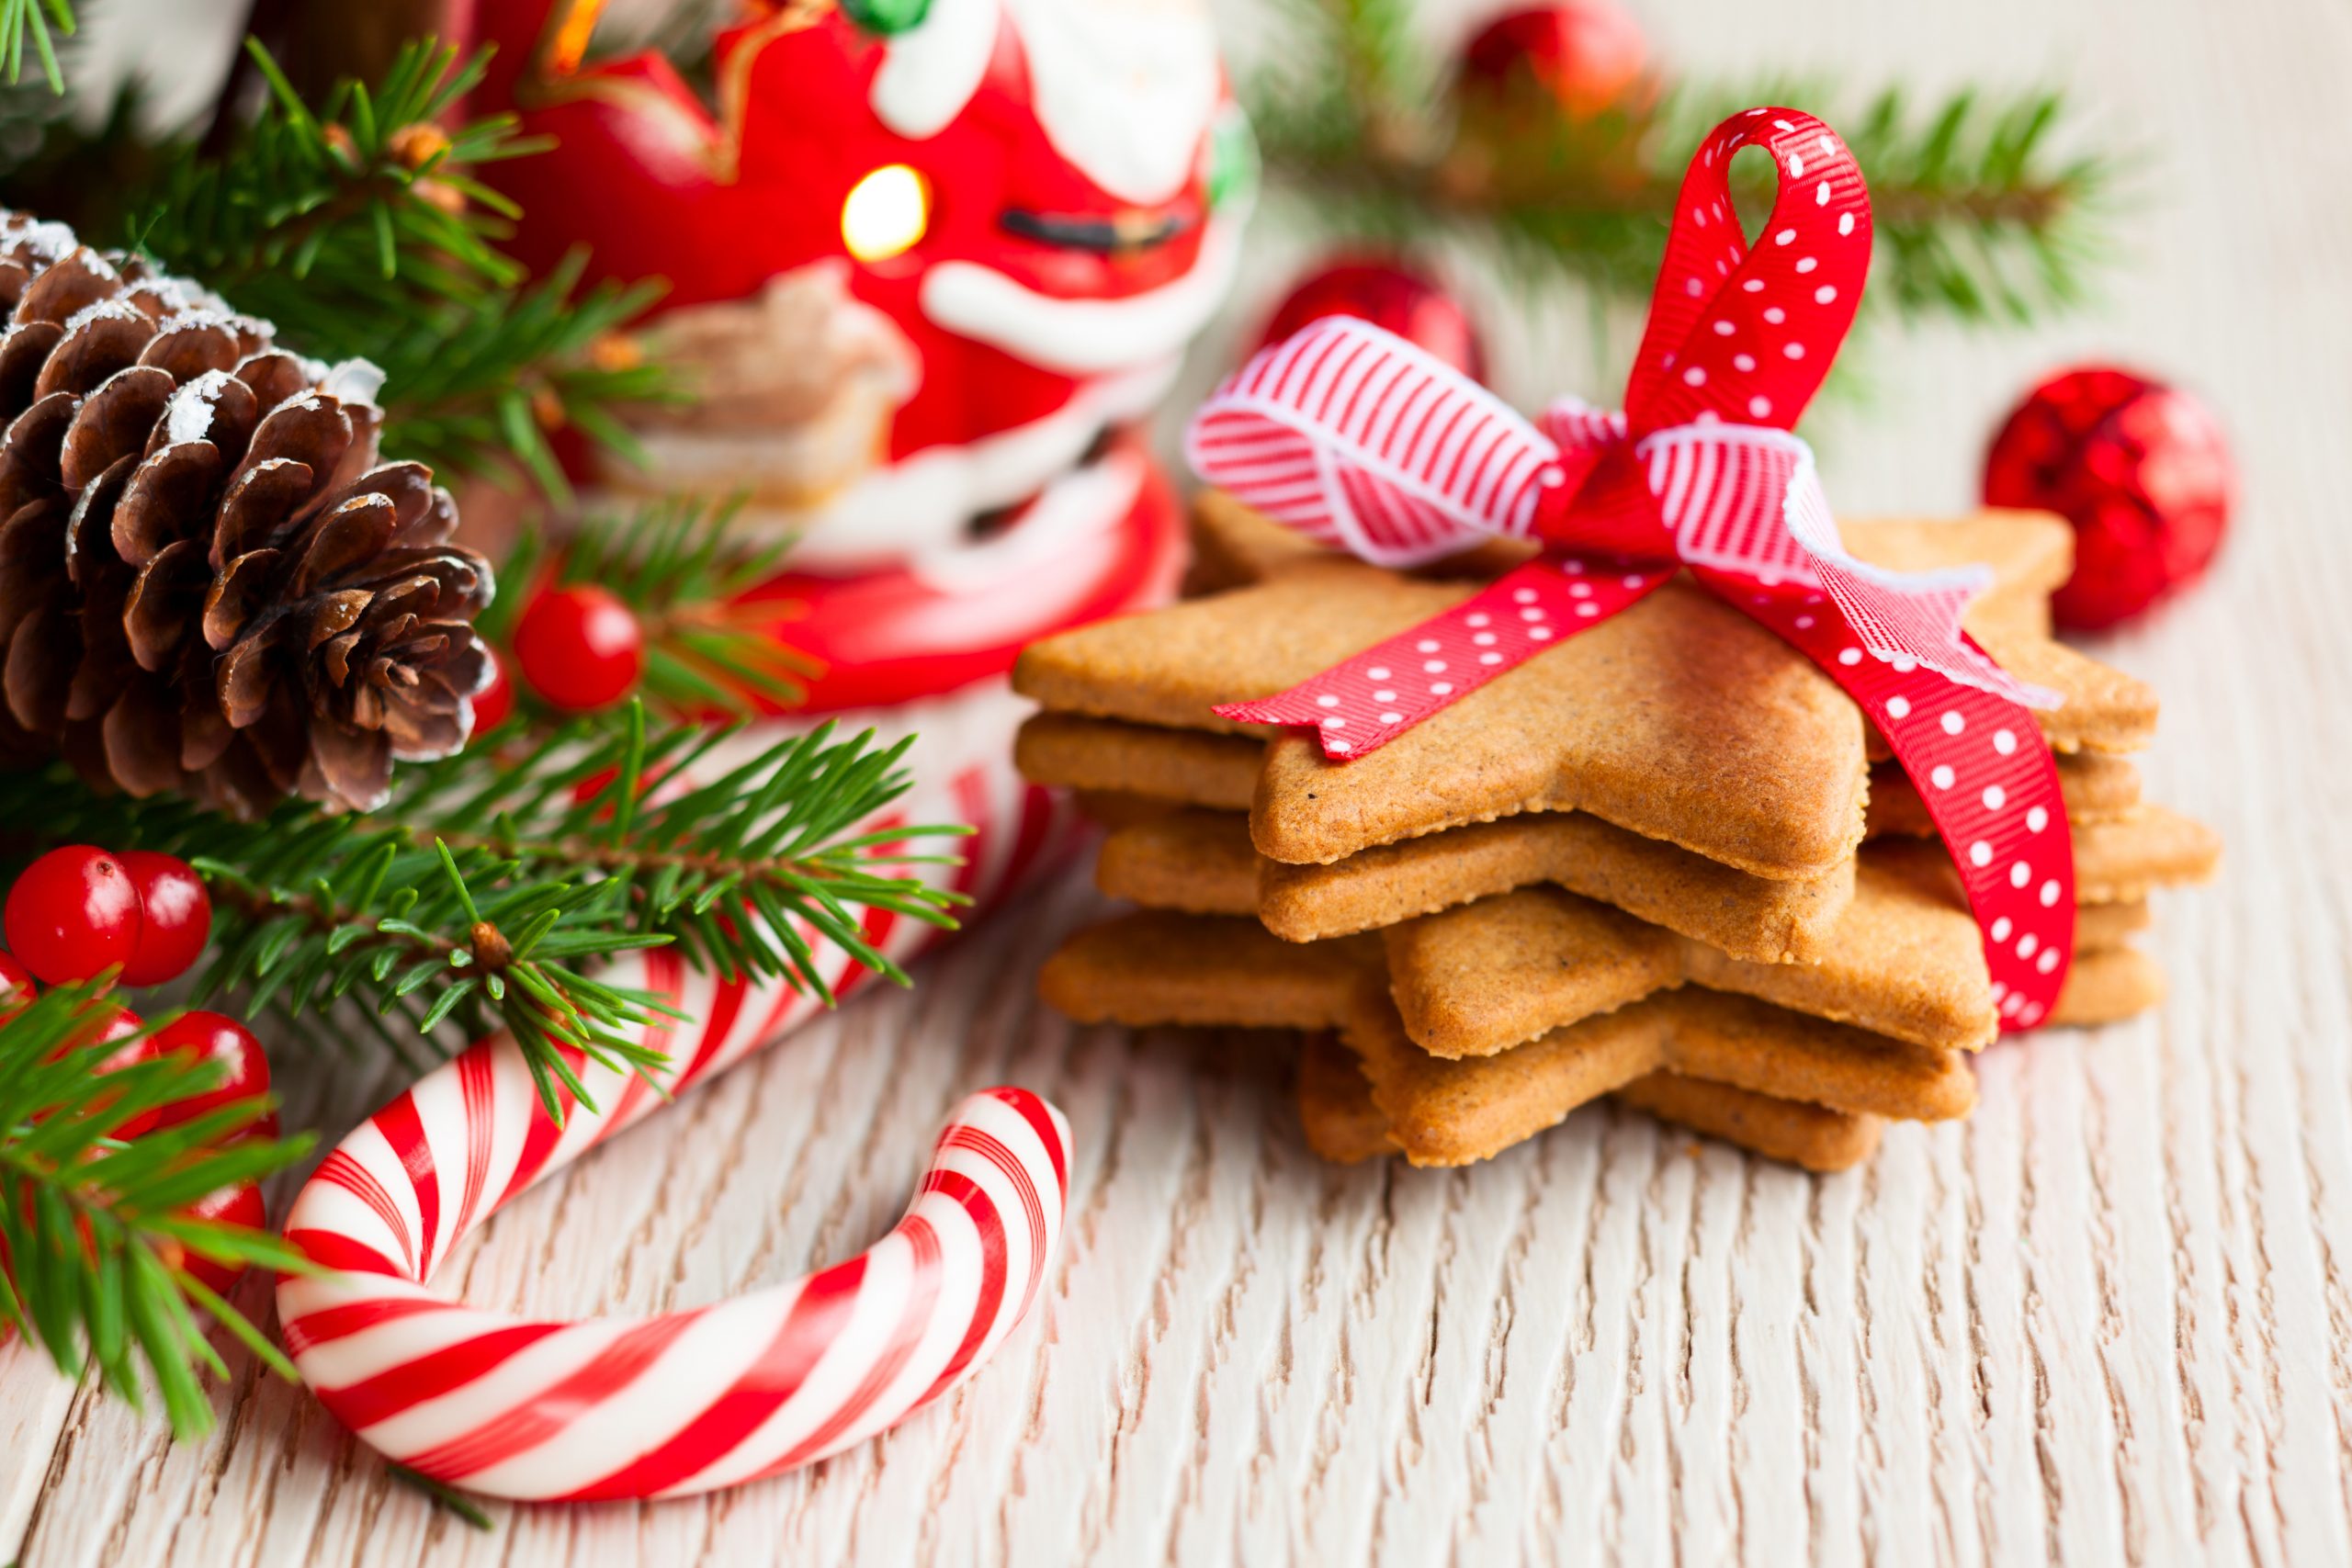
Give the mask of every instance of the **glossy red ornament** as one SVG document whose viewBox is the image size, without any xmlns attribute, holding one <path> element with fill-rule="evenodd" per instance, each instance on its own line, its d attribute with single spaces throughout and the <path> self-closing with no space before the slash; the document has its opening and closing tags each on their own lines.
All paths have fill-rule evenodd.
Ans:
<svg viewBox="0 0 2352 1568">
<path fill-rule="evenodd" d="M 27 867 L 10 889 L 0 918 L 8 947 L 18 962 L 42 983 L 53 985 L 88 980 L 112 967 L 128 964 L 139 942 L 142 916 L 135 885 L 118 857 L 92 845 L 70 845 L 48 852 Z"/>
<path fill-rule="evenodd" d="M 144 1026 L 141 1018 L 130 1010 L 109 1001 L 95 1002 L 104 1021 L 91 1036 L 70 1043 L 55 1055 L 119 1041 L 127 1043 L 99 1059 L 95 1071 L 101 1077 L 154 1058 L 157 1047 L 153 1034 L 130 1040 Z M 156 1126 L 159 1111 L 152 1110 L 136 1113 L 113 1129 L 109 1135 L 127 1142 L 135 1139 Z"/>
<path fill-rule="evenodd" d="M 1303 279 L 1276 309 L 1261 339 L 1261 346 L 1288 337 L 1314 321 L 1332 316 L 1354 316 L 1397 334 L 1474 379 L 1484 381 L 1485 359 L 1482 344 L 1466 312 L 1453 296 L 1429 276 L 1398 262 L 1376 257 L 1329 263 Z"/>
<path fill-rule="evenodd" d="M 636 689 L 644 669 L 643 630 L 634 613 L 612 592 L 591 583 L 544 588 L 526 604 L 514 629 L 514 649 L 520 678 L 551 705 L 568 711 L 590 711 L 619 702 Z"/>
<path fill-rule="evenodd" d="M 491 664 L 491 677 L 488 684 L 471 699 L 474 716 L 471 736 L 478 738 L 489 734 L 511 716 L 514 705 L 514 690 L 506 670 L 506 656 L 486 643 L 482 646 Z"/>
<path fill-rule="evenodd" d="M 190 1010 L 157 1031 L 153 1039 L 157 1055 L 187 1053 L 218 1064 L 224 1075 L 217 1088 L 168 1104 L 158 1111 L 153 1125 L 158 1129 L 176 1126 L 227 1105 L 266 1095 L 270 1089 L 270 1069 L 259 1040 L 238 1021 L 212 1010 Z M 278 1122 L 273 1111 L 235 1134 L 236 1138 L 251 1135 L 276 1136 Z"/>
<path fill-rule="evenodd" d="M 2236 488 L 2235 463 L 2217 422 L 2198 400 L 2152 378 L 2112 367 L 2085 367 L 2060 373 L 2035 388 L 2007 419 L 1989 447 L 1983 491 L 1988 505 L 2052 510 L 2066 517 L 2075 530 L 2075 575 L 2053 595 L 2052 612 L 2061 625 L 2091 631 L 2119 625 L 2196 581 L 2210 565 L 2227 529 Z"/>
<path fill-rule="evenodd" d="M 266 1210 L 257 1183 L 245 1181 L 214 1191 L 181 1211 L 187 1217 L 256 1230 L 266 1229 Z M 163 1258 L 167 1266 L 178 1265 L 217 1294 L 225 1294 L 245 1272 L 244 1266 L 214 1261 L 174 1243 L 164 1249 Z"/>
<path fill-rule="evenodd" d="M 163 984 L 184 975 L 195 963 L 209 936 L 212 908 L 205 884 L 187 863 L 174 856 L 152 851 L 127 851 L 115 856 L 131 880 L 140 900 L 141 918 L 138 940 L 120 977 L 123 985 L 137 987 Z"/>
<path fill-rule="evenodd" d="M 1644 106 L 1652 95 L 1647 75 L 1648 44 L 1636 20 L 1617 0 L 1557 0 L 1507 11 L 1483 27 L 1466 44 L 1462 60 L 1462 91 L 1504 94 L 1520 73 L 1531 74 L 1572 120 L 1587 119 L 1611 109 Z"/>
</svg>

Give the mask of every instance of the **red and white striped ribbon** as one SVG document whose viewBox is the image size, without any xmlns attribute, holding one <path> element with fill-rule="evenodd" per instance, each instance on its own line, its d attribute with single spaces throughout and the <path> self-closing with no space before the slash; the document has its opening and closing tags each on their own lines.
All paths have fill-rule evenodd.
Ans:
<svg viewBox="0 0 2352 1568">
<path fill-rule="evenodd" d="M 1190 425 L 1187 452 L 1203 478 L 1317 539 L 1380 564 L 1409 567 L 1495 536 L 1540 538 L 1547 552 L 1448 611 L 1272 696 L 1216 707 L 1219 716 L 1249 723 L 1311 727 L 1327 759 L 1356 760 L 1562 639 L 1625 610 L 1683 569 L 1814 658 L 1885 734 L 1951 851 L 1980 926 L 2004 1019 L 2026 1028 L 2046 1014 L 2064 981 L 2072 946 L 2073 860 L 2052 761 L 2029 707 L 2054 705 L 2056 695 L 2014 679 L 1965 637 L 1960 617 L 1990 572 L 1891 573 L 1844 551 L 1806 445 L 1789 433 L 1849 330 L 1868 273 L 1871 225 L 1866 188 L 1851 153 L 1824 123 L 1797 110 L 1756 108 L 1724 120 L 1703 141 L 1686 175 L 1623 414 L 1565 400 L 1532 425 L 1485 389 L 1409 343 L 1359 320 L 1327 318 L 1262 352 L 1211 396 Z M 1727 169 L 1743 148 L 1768 153 L 1780 177 L 1772 213 L 1751 247 L 1732 208 Z"/>
<path fill-rule="evenodd" d="M 1036 1300 L 1063 1224 L 1072 1144 L 1061 1113 L 1026 1089 L 990 1089 L 956 1107 L 905 1218 L 864 1254 L 804 1279 L 711 1305 L 638 1319 L 539 1321 L 469 1307 L 429 1288 L 435 1264 L 506 1201 L 665 1102 L 639 1078 L 582 1066 L 597 1111 L 575 1108 L 560 1129 L 545 1113 L 518 1048 L 503 1034 L 478 1043 L 399 1097 L 344 1141 L 300 1191 L 285 1234 L 333 1273 L 285 1277 L 277 1290 L 285 1343 L 301 1376 L 329 1410 L 385 1457 L 469 1492 L 519 1499 L 637 1498 L 696 1494 L 778 1472 L 834 1452 L 884 1429 L 978 1371 Z M 1005 897 L 1078 834 L 1065 807 L 1011 772 L 1001 724 L 982 724 L 962 758 L 942 757 L 928 724 L 912 761 L 929 787 L 871 825 L 959 819 L 975 825 L 961 867 L 921 867 L 986 906 Z M 770 1043 L 820 1010 L 808 994 L 770 980 L 718 981 L 658 948 L 626 957 L 600 977 L 668 1000 L 694 1022 L 649 1028 L 676 1066 L 663 1087 L 678 1092 Z M 903 962 L 937 940 L 934 927 L 869 910 L 864 934 L 878 950 Z M 817 965 L 838 995 L 857 990 L 870 973 L 812 931 Z"/>
</svg>

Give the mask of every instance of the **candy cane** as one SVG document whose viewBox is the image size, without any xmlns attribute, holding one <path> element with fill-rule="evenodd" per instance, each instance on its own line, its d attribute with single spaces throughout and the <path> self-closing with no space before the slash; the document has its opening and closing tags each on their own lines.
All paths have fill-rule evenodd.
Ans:
<svg viewBox="0 0 2352 1568">
<path fill-rule="evenodd" d="M 995 1089 L 967 1098 L 951 1115 L 906 1217 L 865 1254 L 796 1281 L 705 1307 L 644 1318 L 551 1322 L 469 1308 L 427 1288 L 432 1270 L 470 1230 L 518 1193 L 664 1101 L 639 1079 L 584 1065 L 595 1112 L 576 1108 L 560 1129 L 544 1112 L 518 1047 L 503 1034 L 481 1042 L 416 1084 L 349 1135 L 300 1190 L 285 1234 L 331 1272 L 285 1277 L 277 1298 L 286 1345 L 300 1373 L 331 1412 L 387 1458 L 477 1494 L 533 1500 L 655 1497 L 699 1493 L 779 1472 L 842 1450 L 886 1428 L 978 1371 L 1035 1302 L 1061 1231 L 1071 1137 L 1060 1112 L 1025 1089 Z M 817 1010 L 811 998 L 775 981 L 716 981 L 659 948 L 617 961 L 603 977 L 668 999 L 695 1022 L 648 1029 L 675 1065 L 665 1085 L 676 1093 L 761 1048 Z M 950 775 L 946 794 L 875 825 L 957 818 L 979 828 L 950 881 L 982 905 L 1005 896 L 1074 831 L 1066 812 L 1012 775 L 999 738 Z M 866 940 L 901 962 L 932 942 L 933 927 L 869 910 Z M 868 974 L 835 945 L 819 941 L 817 964 L 838 994 L 857 989 Z"/>
</svg>

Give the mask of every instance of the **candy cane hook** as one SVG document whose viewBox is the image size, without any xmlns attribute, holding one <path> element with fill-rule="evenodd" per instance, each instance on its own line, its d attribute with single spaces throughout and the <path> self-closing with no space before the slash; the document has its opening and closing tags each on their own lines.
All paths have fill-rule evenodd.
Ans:
<svg viewBox="0 0 2352 1568">
<path fill-rule="evenodd" d="M 599 1110 L 575 1109 L 560 1129 L 545 1113 L 519 1049 L 503 1034 L 478 1043 L 428 1076 L 352 1133 L 300 1190 L 285 1234 L 331 1273 L 284 1277 L 277 1296 L 286 1345 L 301 1376 L 330 1411 L 385 1457 L 472 1493 L 526 1500 L 639 1498 L 696 1494 L 777 1473 L 842 1450 L 889 1427 L 978 1371 L 1035 1303 L 1062 1229 L 1072 1143 L 1062 1114 L 1028 1090 L 997 1088 L 956 1106 L 905 1218 L 864 1254 L 801 1280 L 704 1307 L 634 1319 L 547 1321 L 467 1307 L 429 1289 L 431 1272 L 468 1232 L 531 1184 L 664 1102 L 640 1081 L 585 1064 L 581 1072 Z M 668 998 L 695 1022 L 663 1029 L 679 1091 L 762 1047 L 814 1010 L 805 995 L 772 981 L 715 981 L 655 949 L 617 961 L 601 978 Z M 958 883 L 980 897 L 1001 894 L 1058 831 L 1046 797 L 1032 792 L 987 815 Z M 927 943 L 929 927 L 871 914 L 867 939 L 899 959 Z M 836 947 L 820 943 L 819 957 L 837 992 L 854 989 L 866 975 Z M 1001 767 L 956 780 L 959 797 L 990 793 Z"/>
</svg>

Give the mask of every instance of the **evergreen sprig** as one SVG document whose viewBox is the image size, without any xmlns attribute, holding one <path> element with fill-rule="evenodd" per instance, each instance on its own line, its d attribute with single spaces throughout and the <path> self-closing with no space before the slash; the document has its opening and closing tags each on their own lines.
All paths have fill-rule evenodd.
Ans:
<svg viewBox="0 0 2352 1568">
<path fill-rule="evenodd" d="M 1567 279 L 1607 298 L 1645 299 L 1653 285 L 1690 147 L 1723 116 L 1757 103 L 1787 102 L 1815 110 L 1840 129 L 1870 182 L 1878 241 L 1866 315 L 2024 323 L 2076 302 L 2108 248 L 2101 232 L 2126 159 L 2080 150 L 2064 97 L 2052 91 L 1992 94 L 1964 88 L 1933 103 L 1894 87 L 1854 107 L 1848 91 L 1787 79 L 1739 90 L 1683 84 L 1659 100 L 1578 119 L 1558 113 L 1532 74 L 1506 85 L 1492 124 L 1458 115 L 1443 72 L 1414 40 L 1402 0 L 1295 0 L 1291 43 L 1245 88 L 1272 189 L 1288 191 L 1307 220 L 1339 234 L 1407 249 L 1441 238 L 1486 254 L 1521 288 Z M 1734 164 L 1735 195 L 1744 211 L 1758 216 L 1770 207 L 1771 173 Z"/>
<path fill-rule="evenodd" d="M 213 1419 L 199 1373 L 228 1374 L 194 1315 L 204 1310 L 266 1364 L 290 1380 L 294 1370 L 256 1328 L 190 1272 L 190 1258 L 286 1271 L 308 1268 L 302 1254 L 266 1232 L 188 1216 L 187 1206 L 225 1187 L 262 1178 L 302 1159 L 313 1141 L 308 1134 L 282 1140 L 250 1135 L 220 1146 L 264 1115 L 275 1101 L 257 1096 L 127 1140 L 119 1134 L 131 1118 L 219 1087 L 225 1070 L 219 1062 L 181 1051 L 100 1071 L 134 1037 L 102 1037 L 115 1007 L 95 986 L 61 987 L 0 1018 L 0 1322 L 41 1347 L 69 1377 L 95 1364 L 106 1387 L 137 1404 L 144 1373 L 156 1386 L 175 1435 L 203 1432 Z M 153 1020 L 141 1035 L 170 1021 Z"/>
<path fill-rule="evenodd" d="M 858 909 L 878 909 L 946 927 L 960 898 L 906 876 L 906 867 L 942 861 L 905 846 L 964 829 L 918 826 L 860 834 L 854 829 L 906 791 L 905 741 L 879 746 L 870 733 L 838 739 L 831 727 L 754 748 L 734 728 L 678 725 L 649 736 L 640 704 L 616 727 L 579 719 L 509 749 L 492 735 L 455 758 L 398 769 L 391 799 L 379 814 L 328 816 L 292 801 L 255 823 L 237 824 L 178 798 L 102 797 L 71 786 L 58 771 L 0 776 L 0 820 L 41 822 L 45 836 L 180 853 L 213 891 L 216 953 L 198 993 L 238 992 L 250 1011 L 270 1005 L 296 1014 L 356 996 L 390 1025 L 432 1040 L 446 1022 L 474 1035 L 503 1024 L 520 1043 L 551 1115 L 564 1114 L 563 1089 L 590 1105 L 575 1059 L 652 1076 L 664 1057 L 635 1038 L 662 1008 L 650 995 L 597 980 L 596 964 L 621 952 L 675 943 L 697 967 L 774 976 L 832 1000 L 811 942 L 827 937 L 870 968 L 903 985 L 905 974 L 864 937 Z"/>
<path fill-rule="evenodd" d="M 385 370 L 386 452 L 426 461 L 446 477 L 501 472 L 515 462 L 560 503 L 571 496 L 548 437 L 566 425 L 626 455 L 634 448 L 610 408 L 670 395 L 662 370 L 609 347 L 615 330 L 646 308 L 659 288 L 581 287 L 581 257 L 534 280 L 497 248 L 516 213 L 511 202 L 475 176 L 481 165 L 545 151 L 546 141 L 520 136 L 513 115 L 454 120 L 489 59 L 424 39 L 408 42 L 378 83 L 342 82 L 320 106 L 306 105 L 258 42 L 245 46 L 269 89 L 261 109 L 216 152 L 186 133 L 168 138 L 147 188 L 103 197 L 104 207 L 79 214 L 81 231 L 97 243 L 113 237 L 277 325 L 287 342 L 321 359 L 368 358 Z"/>
<path fill-rule="evenodd" d="M 789 706 L 804 694 L 801 679 L 818 671 L 817 661 L 776 641 L 775 626 L 788 607 L 775 601 L 744 603 L 741 596 L 774 576 L 791 546 L 790 538 L 747 546 L 734 530 L 740 506 L 681 497 L 646 504 L 626 517 L 592 513 L 565 543 L 553 572 L 559 582 L 604 584 L 631 608 L 643 629 L 647 655 L 643 684 L 649 694 L 677 713 L 744 712 L 759 702 L 776 708 Z"/>
</svg>

